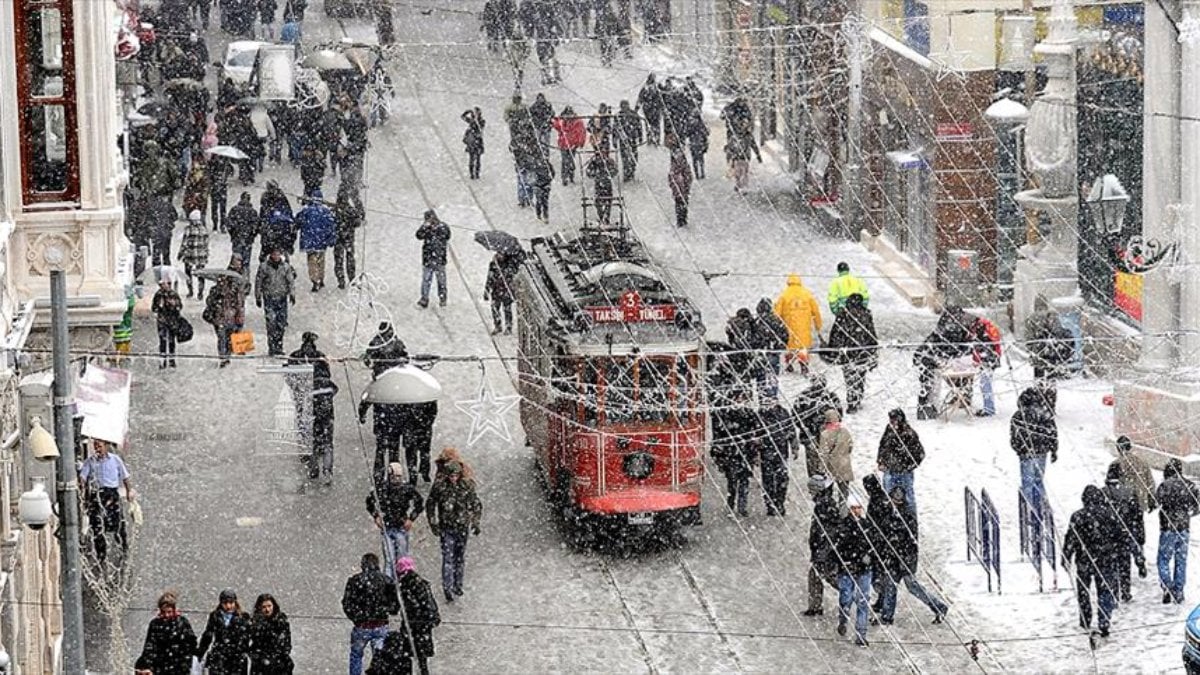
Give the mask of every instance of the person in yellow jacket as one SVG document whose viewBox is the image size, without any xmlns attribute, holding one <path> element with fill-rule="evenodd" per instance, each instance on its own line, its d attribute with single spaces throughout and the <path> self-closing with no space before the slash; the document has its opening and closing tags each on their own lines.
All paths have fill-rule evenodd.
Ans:
<svg viewBox="0 0 1200 675">
<path fill-rule="evenodd" d="M 798 362 L 802 371 L 807 371 L 808 351 L 812 347 L 814 330 L 819 334 L 822 328 L 822 319 L 818 304 L 814 296 L 803 284 L 799 275 L 793 274 L 787 277 L 787 285 L 774 304 L 774 313 L 780 317 L 788 328 L 788 351 L 784 359 L 788 372 L 794 372 L 793 362 Z"/>
<path fill-rule="evenodd" d="M 837 266 L 838 276 L 830 283 L 827 298 L 830 309 L 836 315 L 845 305 L 848 298 L 855 293 L 863 297 L 863 306 L 867 307 L 869 303 L 869 294 L 866 284 L 859 278 L 851 274 L 849 265 L 845 262 L 839 262 Z"/>
</svg>

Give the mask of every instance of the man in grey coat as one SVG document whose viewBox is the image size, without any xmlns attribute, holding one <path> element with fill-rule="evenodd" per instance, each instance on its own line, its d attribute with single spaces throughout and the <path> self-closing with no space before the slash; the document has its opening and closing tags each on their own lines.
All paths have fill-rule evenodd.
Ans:
<svg viewBox="0 0 1200 675">
<path fill-rule="evenodd" d="M 284 356 L 283 344 L 285 331 L 288 323 L 288 303 L 295 304 L 294 284 L 296 276 L 294 269 L 283 255 L 280 247 L 274 247 L 266 261 L 260 265 L 256 276 L 255 297 L 257 306 L 264 309 L 268 335 L 268 356 Z"/>
</svg>

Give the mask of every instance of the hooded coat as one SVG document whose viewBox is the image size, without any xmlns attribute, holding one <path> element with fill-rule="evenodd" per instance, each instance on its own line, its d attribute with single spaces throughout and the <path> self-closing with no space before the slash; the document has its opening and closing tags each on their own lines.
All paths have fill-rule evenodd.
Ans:
<svg viewBox="0 0 1200 675">
<path fill-rule="evenodd" d="M 788 350 L 807 350 L 812 346 L 813 340 L 812 336 L 814 329 L 819 333 L 822 328 L 821 314 L 815 297 L 802 283 L 801 276 L 793 274 L 787 277 L 787 285 L 775 302 L 774 311 L 786 325 L 788 332 Z"/>
<path fill-rule="evenodd" d="M 1063 545 L 1063 560 L 1074 563 L 1078 569 L 1090 569 L 1094 574 L 1101 575 L 1127 551 L 1123 527 L 1113 515 L 1101 489 L 1093 485 L 1085 487 L 1082 497 L 1083 508 L 1072 514 Z"/>
<path fill-rule="evenodd" d="M 255 613 L 249 622 L 251 675 L 292 675 L 294 667 L 291 656 L 292 642 L 290 626 L 287 616 L 283 613 L 274 597 L 264 593 L 257 600 Z M 265 600 L 269 600 L 275 605 L 275 612 L 268 618 L 257 610 Z"/>
<path fill-rule="evenodd" d="M 412 570 L 399 575 L 397 585 L 404 611 L 404 616 L 412 632 L 412 637 L 416 648 L 417 656 L 430 657 L 434 655 L 433 629 L 441 623 L 440 614 L 436 600 L 430 588 L 430 583 Z"/>
<path fill-rule="evenodd" d="M 1163 470 L 1164 479 L 1157 489 L 1156 496 L 1160 508 L 1159 513 L 1160 531 L 1185 532 L 1190 531 L 1190 519 L 1200 512 L 1200 490 L 1182 475 L 1182 464 L 1176 459 L 1171 459 Z"/>
<path fill-rule="evenodd" d="M 819 449 L 819 455 L 829 477 L 840 483 L 848 483 L 854 480 L 851 458 L 853 446 L 851 433 L 842 426 L 840 412 L 831 409 L 825 411 L 825 425 L 820 434 Z"/>
<path fill-rule="evenodd" d="M 901 420 L 894 429 L 890 423 L 885 427 L 880 440 L 877 458 L 877 462 L 884 472 L 891 474 L 909 473 L 915 470 L 921 463 L 925 456 L 925 451 L 916 430 L 911 427 L 906 420 Z"/>
<path fill-rule="evenodd" d="M 1110 513 L 1120 525 L 1120 532 L 1128 543 L 1141 547 L 1145 542 L 1145 529 L 1142 511 L 1134 493 L 1122 483 L 1121 469 L 1118 464 L 1114 462 L 1109 467 L 1103 492 L 1105 499 L 1105 503 Z"/>
<path fill-rule="evenodd" d="M 296 215 L 296 223 L 299 229 L 300 250 L 307 252 L 318 251 L 333 247 L 336 243 L 336 223 L 332 212 L 326 205 L 321 202 L 322 196 L 321 191 L 317 190 L 312 192 L 312 200 Z"/>
<path fill-rule="evenodd" d="M 872 473 L 863 478 L 863 484 L 868 497 L 867 518 L 871 527 L 869 533 L 874 553 L 875 572 L 886 574 L 894 581 L 898 581 L 909 574 L 916 568 L 917 556 L 915 538 L 908 534 L 908 523 L 884 490 L 878 478 Z"/>
<path fill-rule="evenodd" d="M 1010 445 L 1020 460 L 1050 455 L 1053 461 L 1057 461 L 1058 440 L 1056 423 L 1053 412 L 1042 396 L 1033 387 L 1022 391 L 1018 399 L 1018 410 L 1014 413 L 1010 423 Z"/>
<path fill-rule="evenodd" d="M 771 301 L 763 297 L 756 306 L 757 313 L 753 323 L 751 336 L 752 346 L 756 349 L 778 352 L 783 350 L 788 344 L 790 332 L 782 319 L 773 312 Z"/>
</svg>

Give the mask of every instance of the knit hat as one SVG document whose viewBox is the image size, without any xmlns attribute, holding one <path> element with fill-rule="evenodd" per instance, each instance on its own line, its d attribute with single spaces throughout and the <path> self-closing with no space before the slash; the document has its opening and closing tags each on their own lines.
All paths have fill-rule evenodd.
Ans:
<svg viewBox="0 0 1200 675">
<path fill-rule="evenodd" d="M 836 408 L 830 408 L 824 412 L 824 418 L 826 423 L 841 422 L 841 415 Z"/>
<path fill-rule="evenodd" d="M 846 503 L 847 509 L 859 508 L 863 508 L 862 502 L 856 493 L 851 492 L 846 499 Z"/>
<path fill-rule="evenodd" d="M 302 334 L 302 343 L 315 343 L 318 339 L 319 336 L 314 332 L 310 331 L 307 331 Z"/>
<path fill-rule="evenodd" d="M 1116 447 L 1119 453 L 1124 453 L 1129 452 L 1132 448 L 1132 443 L 1128 436 L 1122 435 L 1116 439 Z"/>
<path fill-rule="evenodd" d="M 814 495 L 818 494 L 828 488 L 830 484 L 830 480 L 823 474 L 814 474 L 808 479 L 807 488 L 810 494 Z"/>
<path fill-rule="evenodd" d="M 404 473 L 404 467 L 401 463 L 393 462 L 388 465 L 388 469 L 389 475 L 396 477 L 402 477 Z"/>
<path fill-rule="evenodd" d="M 231 602 L 237 602 L 237 596 L 236 592 L 232 589 L 225 589 L 220 592 L 219 599 L 220 603 Z"/>
<path fill-rule="evenodd" d="M 398 576 L 408 572 L 415 572 L 415 564 L 412 558 L 406 556 L 398 559 L 395 564 L 395 571 Z"/>
</svg>

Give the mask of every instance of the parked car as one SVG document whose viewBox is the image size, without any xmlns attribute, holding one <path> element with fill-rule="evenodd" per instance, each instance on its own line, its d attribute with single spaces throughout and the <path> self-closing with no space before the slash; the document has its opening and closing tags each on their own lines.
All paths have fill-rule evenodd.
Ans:
<svg viewBox="0 0 1200 675">
<path fill-rule="evenodd" d="M 1200 675 L 1200 605 L 1190 612 L 1185 623 L 1185 639 L 1182 655 L 1186 675 Z"/>
</svg>

